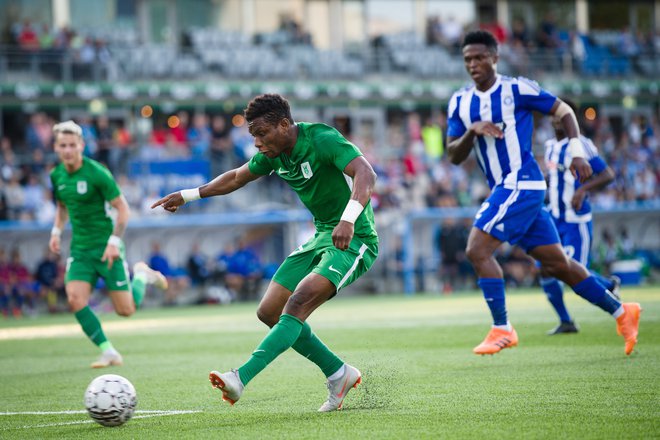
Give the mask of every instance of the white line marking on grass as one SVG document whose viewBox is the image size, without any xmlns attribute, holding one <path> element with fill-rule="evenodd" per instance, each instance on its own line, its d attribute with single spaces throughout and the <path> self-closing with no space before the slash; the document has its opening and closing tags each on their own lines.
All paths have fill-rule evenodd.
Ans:
<svg viewBox="0 0 660 440">
<path fill-rule="evenodd" d="M 141 410 L 136 412 L 137 415 L 133 416 L 132 419 L 138 419 L 164 416 L 199 413 L 203 411 L 196 410 Z M 86 414 L 88 411 L 80 410 L 75 411 L 35 411 L 13 412 L 0 412 L 0 415 L 10 416 L 13 415 L 59 415 L 82 414 Z M 26 429 L 50 427 L 82 424 L 95 423 L 95 420 L 81 420 L 79 421 L 63 422 L 43 424 L 33 425 L 25 425 L 21 427 L 11 428 L 7 428 L 3 430 L 18 429 Z"/>
<path fill-rule="evenodd" d="M 14 415 L 52 415 L 75 414 L 85 414 L 88 412 L 85 410 L 65 410 L 63 411 L 32 411 L 10 412 L 0 412 L 0 416 L 5 415 L 5 416 Z M 138 414 L 182 414 L 197 413 L 202 411 L 194 410 L 136 410 L 135 413 Z"/>
</svg>

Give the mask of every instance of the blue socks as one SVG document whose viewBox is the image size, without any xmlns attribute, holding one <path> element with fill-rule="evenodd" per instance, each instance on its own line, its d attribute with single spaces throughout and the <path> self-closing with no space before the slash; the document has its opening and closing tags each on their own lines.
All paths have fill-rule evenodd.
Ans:
<svg viewBox="0 0 660 440">
<path fill-rule="evenodd" d="M 563 298 L 563 289 L 559 281 L 554 278 L 541 278 L 541 285 L 549 301 L 555 310 L 561 321 L 562 322 L 572 322 L 571 317 L 565 305 Z"/>
<path fill-rule="evenodd" d="M 611 279 L 604 277 L 601 275 L 594 272 L 590 272 L 591 276 L 593 276 L 602 286 L 608 290 L 612 291 L 614 288 L 614 284 Z"/>
<path fill-rule="evenodd" d="M 505 302 L 504 283 L 504 279 L 494 278 L 480 278 L 477 283 L 482 290 L 492 316 L 494 325 L 507 325 L 507 314 Z"/>
<path fill-rule="evenodd" d="M 594 276 L 590 276 L 574 286 L 573 289 L 577 294 L 608 313 L 613 314 L 621 307 L 621 303 L 613 297 L 599 281 Z"/>
</svg>

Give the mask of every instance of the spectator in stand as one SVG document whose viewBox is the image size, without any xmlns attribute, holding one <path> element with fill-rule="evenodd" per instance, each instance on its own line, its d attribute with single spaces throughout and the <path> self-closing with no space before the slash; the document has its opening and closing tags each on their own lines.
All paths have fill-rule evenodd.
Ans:
<svg viewBox="0 0 660 440">
<path fill-rule="evenodd" d="M 128 174 L 128 164 L 133 146 L 133 137 L 131 133 L 128 129 L 124 120 L 120 120 L 113 134 L 113 136 L 116 147 L 112 152 L 116 152 L 117 157 L 112 161 L 116 163 L 116 170 L 118 174 Z"/>
<path fill-rule="evenodd" d="M 460 47 L 460 43 L 463 35 L 463 26 L 458 22 L 454 16 L 449 15 L 447 19 L 441 23 L 441 32 L 443 45 L 453 53 L 458 53 Z"/>
<path fill-rule="evenodd" d="M 7 264 L 5 249 L 0 247 L 0 307 L 2 314 L 6 319 L 9 315 L 10 310 L 9 303 L 11 288 L 11 279 L 9 271 L 8 262 Z"/>
<path fill-rule="evenodd" d="M 444 115 L 442 113 L 436 116 L 430 116 L 425 119 L 425 123 L 421 130 L 421 136 L 423 141 L 427 162 L 427 166 L 432 167 L 435 163 L 439 162 L 444 153 L 444 147 L 443 132 L 442 128 L 443 124 Z"/>
<path fill-rule="evenodd" d="M 31 51 L 36 51 L 40 49 L 39 37 L 36 31 L 33 27 L 30 21 L 26 19 L 23 24 L 22 28 L 18 37 L 18 42 L 19 46 L 22 50 Z"/>
<path fill-rule="evenodd" d="M 440 278 L 443 282 L 443 293 L 450 293 L 457 289 L 464 288 L 466 283 L 464 266 L 469 264 L 465 252 L 469 230 L 461 223 L 454 218 L 446 218 L 442 223 L 440 230 L 436 237 L 436 245 L 440 252 L 441 258 Z"/>
<path fill-rule="evenodd" d="M 44 189 L 41 194 L 42 194 L 42 200 L 40 206 L 36 212 L 36 220 L 41 223 L 45 223 L 50 224 L 54 221 L 56 210 L 52 192 L 50 189 Z"/>
<path fill-rule="evenodd" d="M 30 272 L 22 261 L 19 248 L 12 249 L 10 260 L 8 264 L 10 292 L 9 292 L 14 301 L 14 306 L 12 310 L 14 317 L 18 318 L 22 316 L 23 312 L 23 305 L 27 300 L 30 310 L 34 308 L 32 293 L 32 278 Z"/>
<path fill-rule="evenodd" d="M 30 151 L 33 151 L 39 149 L 45 151 L 52 151 L 52 130 L 53 124 L 49 117 L 44 112 L 38 112 L 30 115 L 30 122 L 27 128 L 25 141 Z"/>
<path fill-rule="evenodd" d="M 203 158 L 208 157 L 208 154 L 212 138 L 212 131 L 209 125 L 207 114 L 201 113 L 195 113 L 193 117 L 193 125 L 187 130 L 187 137 L 190 150 L 192 154 L 193 158 Z"/>
<path fill-rule="evenodd" d="M 85 115 L 80 118 L 78 122 L 82 130 L 82 135 L 85 146 L 84 149 L 84 155 L 88 157 L 96 157 L 98 150 L 98 134 L 95 126 L 90 116 Z"/>
<path fill-rule="evenodd" d="M 96 123 L 97 142 L 98 148 L 96 157 L 98 161 L 108 167 L 113 174 L 115 174 L 115 170 L 114 163 L 111 162 L 111 153 L 114 147 L 114 134 L 110 124 L 109 119 L 106 115 L 102 115 L 97 118 Z"/>
<path fill-rule="evenodd" d="M 526 24 L 524 20 L 519 17 L 515 17 L 512 22 L 511 38 L 510 39 L 512 43 L 516 43 L 522 47 L 528 49 L 532 47 L 532 41 Z"/>
<path fill-rule="evenodd" d="M 180 111 L 175 115 L 178 121 L 169 124 L 169 128 L 168 149 L 170 154 L 177 157 L 187 157 L 191 154 L 188 145 L 188 137 L 189 116 L 186 111 Z"/>
<path fill-rule="evenodd" d="M 199 243 L 195 242 L 192 246 L 187 263 L 187 269 L 189 277 L 193 286 L 205 286 L 210 276 L 208 265 L 207 257 L 201 250 Z"/>
<path fill-rule="evenodd" d="M 54 44 L 55 40 L 54 36 L 51 32 L 48 24 L 44 23 L 43 22 L 41 32 L 39 36 L 39 45 L 42 50 L 47 50 L 52 48 Z"/>
<path fill-rule="evenodd" d="M 5 185 L 4 192 L 7 204 L 10 220 L 20 220 L 25 206 L 25 194 L 23 186 L 20 185 L 20 176 L 18 172 L 13 173 L 9 182 Z"/>
<path fill-rule="evenodd" d="M 187 285 L 187 277 L 182 275 L 179 271 L 174 268 L 172 268 L 166 255 L 161 250 L 160 243 L 155 240 L 152 244 L 152 250 L 148 260 L 149 262 L 149 266 L 155 270 L 160 271 L 168 280 L 168 287 L 165 292 L 164 305 L 168 306 L 175 305 L 178 298 Z"/>
<path fill-rule="evenodd" d="M 234 245 L 228 245 L 223 252 L 219 255 L 217 259 L 219 266 L 224 266 L 224 279 L 227 287 L 235 298 L 242 300 L 249 300 L 253 298 L 257 291 L 258 287 L 258 282 L 262 277 L 262 268 L 259 258 L 252 248 L 249 247 L 245 239 L 239 238 Z"/>
<path fill-rule="evenodd" d="M 9 214 L 9 209 L 7 203 L 6 196 L 4 190 L 4 183 L 2 179 L 0 179 L 0 221 L 5 221 L 10 219 Z"/>
<path fill-rule="evenodd" d="M 233 156 L 233 145 L 230 136 L 230 131 L 227 125 L 226 118 L 222 115 L 216 115 L 212 116 L 211 129 L 210 162 L 211 168 L 211 175 L 216 176 L 233 167 L 234 165 L 232 158 Z"/>
<path fill-rule="evenodd" d="M 39 179 L 37 174 L 29 173 L 27 180 L 27 184 L 23 187 L 24 201 L 23 207 L 25 211 L 24 216 L 30 219 L 36 219 L 38 215 L 38 212 L 43 203 L 45 190 Z"/>
<path fill-rule="evenodd" d="M 66 300 L 66 293 L 64 287 L 64 279 L 65 267 L 61 264 L 59 256 L 46 247 L 43 258 L 38 264 L 37 268 L 34 274 L 35 281 L 37 282 L 37 290 L 39 298 L 46 300 L 49 313 L 55 313 L 59 311 L 58 303 L 60 299 Z"/>
</svg>

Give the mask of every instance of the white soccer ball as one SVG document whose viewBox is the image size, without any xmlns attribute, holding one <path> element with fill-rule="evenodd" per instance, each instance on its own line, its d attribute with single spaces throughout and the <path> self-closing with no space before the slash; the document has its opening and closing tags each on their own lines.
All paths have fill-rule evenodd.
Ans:
<svg viewBox="0 0 660 440">
<path fill-rule="evenodd" d="M 106 374 L 96 378 L 90 383 L 85 392 L 84 401 L 88 412 L 91 418 L 101 425 L 109 427 L 118 426 L 128 421 L 133 415 L 137 402 L 136 392 L 134 386 L 125 378 L 121 376 L 113 374 Z"/>
</svg>

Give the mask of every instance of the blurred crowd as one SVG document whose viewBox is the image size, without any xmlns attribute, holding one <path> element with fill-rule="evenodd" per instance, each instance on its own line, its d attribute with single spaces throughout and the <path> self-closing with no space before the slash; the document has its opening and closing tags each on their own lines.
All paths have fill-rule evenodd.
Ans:
<svg viewBox="0 0 660 440">
<path fill-rule="evenodd" d="M 460 166 L 453 166 L 446 158 L 446 118 L 443 112 L 428 113 L 409 111 L 388 114 L 387 138 L 389 143 L 385 155 L 372 138 L 356 133 L 343 117 L 330 122 L 360 147 L 379 176 L 372 200 L 376 212 L 407 211 L 427 208 L 476 207 L 488 196 L 489 189 L 473 157 Z M 170 159 L 199 160 L 209 164 L 212 177 L 240 164 L 256 152 L 245 124 L 233 124 L 227 115 L 178 111 L 167 118 L 176 117 L 177 124 L 156 124 L 148 131 L 129 121 L 109 119 L 105 116 L 79 118 L 86 144 L 85 154 L 106 164 L 114 174 L 132 209 L 133 218 L 155 213 L 148 208 L 157 194 L 151 194 L 129 174 L 129 164 Z M 594 141 L 607 163 L 616 171 L 616 181 L 592 197 L 595 208 L 610 208 L 621 202 L 641 202 L 660 199 L 660 154 L 657 117 L 634 114 L 627 125 L 599 114 L 593 121 L 581 120 L 582 132 Z M 162 304 L 177 304 L 188 291 L 197 292 L 196 297 L 185 301 L 224 302 L 256 298 L 261 281 L 273 273 L 275 267 L 263 263 L 259 243 L 236 240 L 212 257 L 203 255 L 198 245 L 192 244 L 187 262 L 174 267 L 155 243 L 148 263 L 170 277 L 170 288 L 162 300 Z M 5 136 L 0 143 L 0 220 L 39 221 L 50 227 L 55 212 L 48 173 L 57 162 L 53 151 L 52 127 L 56 120 L 44 112 L 30 115 L 22 140 L 14 142 Z M 21 262 L 20 249 L 0 249 L 0 307 L 5 315 L 18 314 L 38 303 L 54 312 L 66 307 L 63 292 L 63 261 L 48 252 L 33 268 Z M 443 282 L 442 291 L 474 287 L 475 277 L 464 251 L 472 219 L 447 219 L 441 225 L 434 241 L 439 267 L 431 268 Z M 528 286 L 536 282 L 537 268 L 533 261 L 516 247 L 503 246 L 498 254 L 509 285 Z M 612 262 L 631 253 L 626 231 L 607 231 L 592 254 L 597 268 L 606 274 Z M 257 188 L 246 198 L 252 207 L 257 206 L 260 197 L 296 208 L 300 207 L 290 191 L 276 177 L 256 181 Z M 543 142 L 554 136 L 549 118 L 538 118 L 534 138 L 535 152 L 541 163 Z M 428 262 L 419 262 L 416 270 L 421 281 Z M 198 204 L 200 211 L 216 212 L 219 206 Z M 392 259 L 401 265 L 400 254 Z M 392 269 L 400 275 L 401 267 Z"/>
<path fill-rule="evenodd" d="M 412 111 L 390 114 L 387 129 L 388 146 L 376 145 L 373 138 L 356 133 L 339 118 L 333 124 L 360 148 L 373 165 L 379 177 L 372 202 L 376 211 L 477 206 L 488 196 L 489 189 L 473 157 L 460 166 L 451 165 L 445 154 L 446 116 L 441 112 L 424 113 Z M 146 130 L 123 120 L 111 120 L 106 116 L 78 118 L 86 144 L 85 154 L 102 162 L 113 172 L 136 216 L 149 214 L 150 200 L 160 196 L 131 178 L 130 164 L 172 159 L 201 161 L 209 164 L 209 175 L 213 177 L 248 160 L 256 151 L 245 123 L 233 124 L 227 115 L 180 111 L 167 118 L 167 123 L 155 124 Z M 637 114 L 624 126 L 603 115 L 582 122 L 582 132 L 594 141 L 604 159 L 616 172 L 616 181 L 592 197 L 596 208 L 609 208 L 620 202 L 641 202 L 660 198 L 660 149 L 658 145 L 658 118 Z M 31 115 L 19 142 L 4 136 L 0 141 L 0 220 L 52 222 L 54 213 L 49 174 L 57 160 L 52 147 L 52 129 L 55 119 L 42 111 Z M 554 133 L 548 118 L 538 118 L 535 132 L 535 153 L 542 164 L 544 141 L 553 137 Z M 260 195 L 285 206 L 295 202 L 289 191 L 280 191 L 281 183 L 276 179 L 265 179 L 260 185 L 276 188 Z M 204 206 L 199 209 L 217 209 L 212 205 Z"/>
<path fill-rule="evenodd" d="M 228 243 L 214 257 L 202 253 L 199 243 L 193 243 L 183 264 L 179 266 L 172 263 L 155 240 L 151 245 L 151 251 L 146 260 L 150 267 L 163 273 L 168 278 L 168 289 L 163 293 L 156 289 L 150 290 L 145 301 L 146 305 L 165 306 L 188 304 L 228 303 L 238 301 L 257 300 L 261 291 L 262 281 L 270 279 L 278 265 L 266 263 L 260 253 L 260 240 L 248 240 L 249 234 Z M 31 315 L 43 312 L 55 313 L 69 311 L 64 285 L 65 265 L 63 259 L 46 248 L 43 256 L 32 269 L 22 260 L 20 248 L 5 249 L 0 246 L 0 311 L 4 317 L 21 318 L 24 314 Z M 111 309 L 102 295 L 95 295 L 90 303 L 94 307 Z M 107 289 L 100 278 L 95 288 L 102 293 Z"/>
<path fill-rule="evenodd" d="M 654 62 L 660 52 L 660 34 L 657 29 L 647 32 L 635 31 L 628 27 L 614 30 L 593 31 L 588 34 L 583 34 L 571 28 L 562 28 L 558 23 L 557 14 L 550 10 L 542 18 L 536 26 L 530 26 L 522 17 L 514 17 L 509 29 L 496 22 L 479 23 L 478 27 L 492 32 L 500 44 L 500 53 L 502 60 L 509 64 L 511 74 L 527 76 L 550 71 L 570 70 L 574 67 L 585 74 L 595 74 L 624 75 L 630 73 L 645 75 L 655 72 Z M 428 17 L 426 28 L 426 45 L 442 47 L 454 54 L 460 54 L 460 45 L 465 32 L 475 26 L 464 27 L 453 16 L 449 15 L 444 19 L 438 16 Z"/>
</svg>

